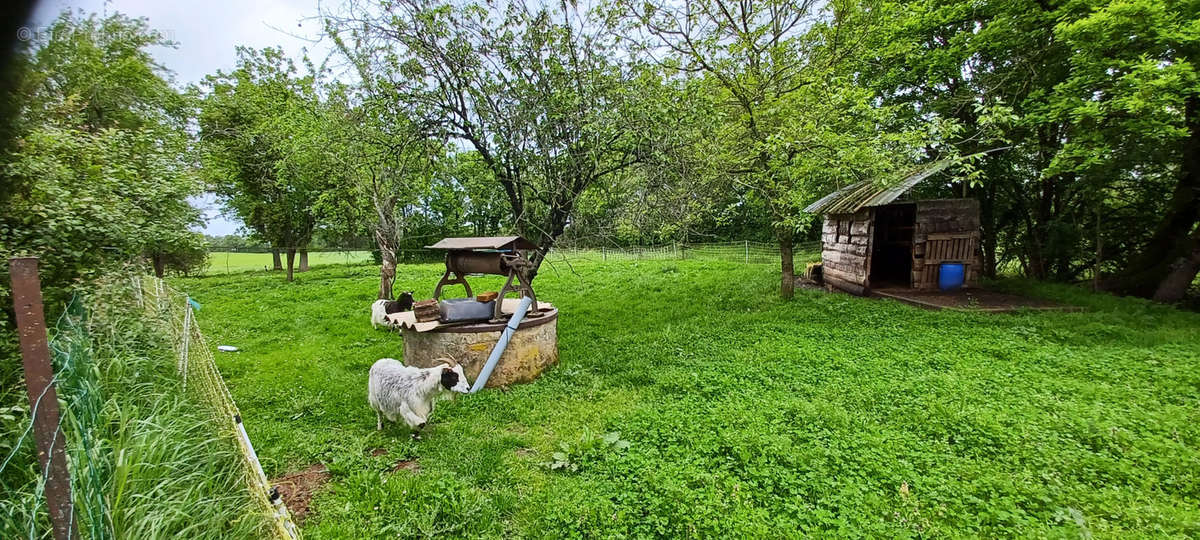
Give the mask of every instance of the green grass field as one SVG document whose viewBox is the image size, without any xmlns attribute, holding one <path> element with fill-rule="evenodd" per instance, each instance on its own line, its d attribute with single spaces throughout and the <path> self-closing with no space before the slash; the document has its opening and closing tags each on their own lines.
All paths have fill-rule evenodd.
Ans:
<svg viewBox="0 0 1200 540">
<path fill-rule="evenodd" d="M 272 257 L 269 253 L 225 252 L 210 252 L 208 264 L 204 271 L 207 275 L 229 273 L 236 273 L 256 270 L 260 271 L 270 268 L 272 264 Z M 309 267 L 332 264 L 362 263 L 371 261 L 370 251 L 350 251 L 348 252 L 310 252 L 309 257 Z M 286 257 L 283 262 L 286 266 Z M 297 256 L 297 266 L 299 261 Z"/>
<path fill-rule="evenodd" d="M 217 357 L 270 477 L 324 462 L 333 479 L 317 496 L 303 530 L 309 538 L 388 538 L 431 535 L 499 537 L 960 537 L 1200 537 L 1200 315 L 1139 301 L 1096 295 L 1068 287 L 1009 282 L 998 285 L 1082 306 L 1080 313 L 982 314 L 926 311 L 892 302 L 801 290 L 792 302 L 778 300 L 775 266 L 689 261 L 563 264 L 544 269 L 536 282 L 539 297 L 560 306 L 560 365 L 532 384 L 466 396 L 441 404 L 419 443 L 398 427 L 377 432 L 365 396 L 368 367 L 379 357 L 401 357 L 400 336 L 370 327 L 367 310 L 377 288 L 376 269 L 369 265 L 320 267 L 287 284 L 278 274 L 252 273 L 174 280 L 205 307 L 197 316 L 212 345 L 235 344 L 243 351 Z M 402 265 L 396 287 L 430 295 L 441 265 Z M 401 460 L 416 460 L 420 471 L 391 470 Z M 626 450 L 602 438 L 612 431 L 629 444 Z M 478 291 L 499 287 L 499 279 L 479 279 Z M 568 466 L 550 470 L 555 451 Z"/>
</svg>

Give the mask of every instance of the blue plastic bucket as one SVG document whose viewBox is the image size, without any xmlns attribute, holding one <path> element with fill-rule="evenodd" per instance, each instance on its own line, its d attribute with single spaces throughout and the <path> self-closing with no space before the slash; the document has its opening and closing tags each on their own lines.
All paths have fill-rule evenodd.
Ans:
<svg viewBox="0 0 1200 540">
<path fill-rule="evenodd" d="M 941 263 L 939 270 L 939 288 L 943 291 L 949 291 L 958 289 L 963 286 L 965 277 L 965 266 L 961 263 Z"/>
</svg>

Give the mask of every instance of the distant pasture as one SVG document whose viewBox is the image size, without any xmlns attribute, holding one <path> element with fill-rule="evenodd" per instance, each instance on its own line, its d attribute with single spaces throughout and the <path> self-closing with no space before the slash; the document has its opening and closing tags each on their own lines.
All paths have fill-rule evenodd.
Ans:
<svg viewBox="0 0 1200 540">
<path fill-rule="evenodd" d="M 210 253 L 208 263 L 203 273 L 208 275 L 270 270 L 272 263 L 271 253 L 215 251 Z M 369 251 L 331 251 L 329 252 L 310 252 L 308 256 L 310 266 L 334 264 L 361 263 L 371 261 L 371 255 Z M 299 255 L 297 255 L 295 265 L 299 266 Z M 286 266 L 286 255 L 282 255 L 283 261 Z"/>
</svg>

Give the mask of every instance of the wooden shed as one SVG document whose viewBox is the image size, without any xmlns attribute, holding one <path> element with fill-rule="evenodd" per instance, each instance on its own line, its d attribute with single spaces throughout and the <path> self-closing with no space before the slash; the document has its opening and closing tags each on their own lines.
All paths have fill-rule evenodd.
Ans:
<svg viewBox="0 0 1200 540">
<path fill-rule="evenodd" d="M 979 202 L 970 198 L 955 199 L 900 200 L 916 185 L 947 168 L 948 162 L 938 162 L 922 168 L 904 178 L 900 183 L 885 187 L 871 180 L 849 185 L 830 194 L 807 207 L 804 211 L 824 214 L 822 233 L 822 274 L 827 284 L 857 295 L 868 295 L 872 289 L 888 288 L 937 289 L 940 263 L 956 262 L 965 264 L 965 287 L 976 287 L 981 269 Z"/>
</svg>

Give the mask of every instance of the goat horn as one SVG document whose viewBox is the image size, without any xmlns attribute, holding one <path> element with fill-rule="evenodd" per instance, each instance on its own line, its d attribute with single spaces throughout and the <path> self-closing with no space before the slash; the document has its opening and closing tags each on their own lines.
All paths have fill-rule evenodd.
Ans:
<svg viewBox="0 0 1200 540">
<path fill-rule="evenodd" d="M 456 361 L 450 357 L 441 357 L 435 361 L 445 363 L 452 367 L 454 367 L 458 365 Z"/>
</svg>

